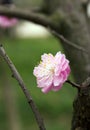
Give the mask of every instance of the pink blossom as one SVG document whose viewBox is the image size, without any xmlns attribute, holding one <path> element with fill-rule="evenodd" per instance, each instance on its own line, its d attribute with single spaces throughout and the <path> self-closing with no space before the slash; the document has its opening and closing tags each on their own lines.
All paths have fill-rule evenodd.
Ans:
<svg viewBox="0 0 90 130">
<path fill-rule="evenodd" d="M 70 73 L 70 69 L 69 62 L 66 58 L 64 54 L 61 54 L 61 52 L 57 52 L 55 56 L 54 56 L 51 54 L 44 54 L 41 56 L 41 60 L 40 64 L 36 67 L 34 69 L 33 74 L 36 76 L 38 87 L 42 89 L 42 92 L 46 93 L 50 91 L 51 90 L 56 91 L 60 90 L 63 84 L 67 79 Z"/>
<path fill-rule="evenodd" d="M 18 20 L 15 18 L 10 18 L 6 16 L 0 16 L 0 26 L 4 28 L 8 28 L 14 26 L 16 24 Z"/>
</svg>

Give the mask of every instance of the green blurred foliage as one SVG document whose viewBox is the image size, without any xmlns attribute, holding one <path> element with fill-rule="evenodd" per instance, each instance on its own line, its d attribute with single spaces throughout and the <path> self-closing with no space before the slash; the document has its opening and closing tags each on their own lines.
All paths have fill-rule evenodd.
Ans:
<svg viewBox="0 0 90 130">
<path fill-rule="evenodd" d="M 20 73 L 23 79 L 27 86 L 27 87 L 31 94 L 35 102 L 36 103 L 41 114 L 44 119 L 47 130 L 69 130 L 70 128 L 71 119 L 72 115 L 72 102 L 74 98 L 75 94 L 75 89 L 74 89 L 69 85 L 66 82 L 65 84 L 61 90 L 57 92 L 50 92 L 47 94 L 43 94 L 39 88 L 37 88 L 36 80 L 34 76 L 33 75 L 33 70 L 34 66 L 38 64 L 40 60 L 41 55 L 44 53 L 51 53 L 55 54 L 58 51 L 62 51 L 63 53 L 63 50 L 61 46 L 57 40 L 52 37 L 48 37 L 50 38 L 28 39 L 13 39 L 5 38 L 4 41 L 4 46 L 8 54 L 12 60 L 16 67 Z M 34 130 L 38 129 L 38 127 L 34 118 L 34 116 L 22 92 L 18 84 L 15 80 L 11 78 L 11 74 L 12 73 L 8 72 L 9 73 L 8 75 L 11 80 L 10 80 L 16 93 L 17 105 L 20 118 L 23 130 Z M 0 98 L 0 129 L 5 130 L 7 130 L 6 125 L 7 127 L 7 116 L 5 110 L 5 102 L 4 104 L 2 98 Z M 0 87 L 0 93 L 2 96 L 2 87 Z"/>
</svg>

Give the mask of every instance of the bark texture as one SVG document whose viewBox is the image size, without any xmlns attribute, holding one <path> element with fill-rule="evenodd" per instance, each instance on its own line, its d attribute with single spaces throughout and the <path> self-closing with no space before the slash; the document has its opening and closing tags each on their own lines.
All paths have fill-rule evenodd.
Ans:
<svg viewBox="0 0 90 130">
<path fill-rule="evenodd" d="M 70 41 L 74 43 L 71 44 L 75 44 L 80 46 L 84 48 L 87 52 L 87 54 L 84 52 L 77 49 L 72 46 L 67 45 L 65 42 L 61 41 L 66 54 L 70 62 L 72 69 L 76 82 L 81 84 L 89 75 L 90 73 L 90 36 L 87 21 L 85 13 L 83 9 L 82 2 L 82 0 L 57 0 L 57 1 L 58 4 L 55 4 L 55 7 L 53 3 L 56 0 L 52 0 L 54 1 L 52 3 L 51 0 L 47 0 L 51 2 L 51 3 L 48 4 L 48 2 L 44 0 L 44 12 L 50 15 L 55 16 L 55 22 L 57 22 L 58 28 L 57 32 L 61 34 Z M 84 87 L 81 86 L 81 89 L 78 90 L 76 99 L 75 100 L 73 104 L 73 114 L 71 130 L 90 130 L 90 84 L 88 85 L 84 85 Z M 64 17 L 64 22 L 60 22 L 59 19 L 60 21 L 59 17 L 61 17 L 61 12 Z M 47 7 L 49 6 L 53 8 L 51 8 Z M 90 78 L 89 81 L 90 83 Z M 46 12 L 45 10 L 46 8 Z M 48 12 L 50 13 L 47 13 Z"/>
<path fill-rule="evenodd" d="M 74 110 L 72 122 L 72 126 L 71 130 L 89 130 L 90 128 L 90 84 L 88 87 L 82 88 L 80 89 L 74 102 L 73 105 Z"/>
<path fill-rule="evenodd" d="M 75 79 L 77 82 L 78 83 L 82 83 L 88 76 L 90 72 L 90 50 L 90 42 L 89 33 L 87 25 L 86 17 L 82 6 L 82 1 L 74 0 L 56 0 L 58 1 L 54 0 L 53 1 L 52 3 L 51 0 L 47 0 L 49 1 L 44 1 L 44 12 L 47 13 L 47 9 L 51 17 L 51 14 L 58 26 L 58 30 L 56 30 L 66 38 L 76 44 L 84 48 L 87 52 L 87 54 L 84 52 L 67 45 L 67 44 L 62 41 L 61 41 L 64 48 L 66 54 L 70 61 L 70 62 Z M 61 12 L 64 17 L 64 22 L 60 22 Z M 54 5 L 53 3 L 54 1 Z"/>
</svg>

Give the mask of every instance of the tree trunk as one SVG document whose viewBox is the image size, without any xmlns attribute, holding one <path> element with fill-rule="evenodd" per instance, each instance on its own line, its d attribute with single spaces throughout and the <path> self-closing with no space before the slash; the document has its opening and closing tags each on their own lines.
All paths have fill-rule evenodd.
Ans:
<svg viewBox="0 0 90 130">
<path fill-rule="evenodd" d="M 46 1 L 44 0 L 44 7 L 43 12 L 47 13 L 50 15 L 55 16 L 56 13 L 56 16 L 58 11 L 58 14 L 62 12 L 63 13 L 65 22 L 62 22 L 61 26 L 59 23 L 61 23 L 58 18 L 58 21 L 54 21 L 58 23 L 58 33 L 62 34 L 62 35 L 74 44 L 76 44 L 84 48 L 87 52 L 87 54 L 84 52 L 77 49 L 72 46 L 70 46 L 64 42 L 62 41 L 61 40 L 64 49 L 67 56 L 70 61 L 71 68 L 74 75 L 74 77 L 77 83 L 81 83 L 89 76 L 90 72 L 90 41 L 89 32 L 90 32 L 88 29 L 87 21 L 82 5 L 82 1 L 80 0 L 57 0 L 57 2 L 59 2 L 55 4 L 55 3 L 56 0 L 53 0 L 53 1 L 52 3 L 51 0 Z M 88 87 L 84 86 L 86 87 L 79 89 L 76 99 L 73 104 L 74 112 L 73 114 L 72 125 L 71 129 L 74 130 L 89 130 L 90 128 L 90 86 Z M 58 15 L 58 17 L 62 17 L 59 15 Z M 54 7 L 54 4 L 56 5 Z M 50 8 L 51 6 L 52 8 Z M 48 3 L 49 1 L 49 4 Z"/>
<path fill-rule="evenodd" d="M 89 79 L 89 86 L 87 85 L 86 84 L 83 88 L 82 86 L 81 89 L 79 89 L 76 99 L 74 100 L 73 107 L 74 109 L 72 122 L 72 126 L 71 130 L 89 130 L 90 129 L 90 77 Z"/>
<path fill-rule="evenodd" d="M 48 13 L 55 16 L 55 13 L 57 16 L 57 12 L 61 12 L 63 13 L 65 22 L 61 22 L 63 23 L 60 25 L 58 23 L 58 32 L 64 36 L 66 38 L 75 44 L 76 44 L 84 48 L 87 52 L 87 54 L 84 52 L 74 48 L 73 47 L 68 45 L 62 41 L 61 41 L 66 54 L 70 61 L 70 62 L 75 79 L 78 83 L 82 83 L 89 75 L 90 71 L 90 50 L 90 45 L 89 40 L 90 42 L 89 34 L 87 26 L 86 16 L 84 14 L 86 13 L 84 13 L 81 1 L 75 0 L 64 0 L 66 1 L 60 0 L 53 0 L 53 2 L 50 0 L 46 1 L 44 0 L 44 9 L 43 9 L 45 13 L 49 12 Z M 59 16 L 61 17 L 59 14 L 58 16 L 58 20 L 54 22 L 61 23 L 59 20 Z"/>
</svg>

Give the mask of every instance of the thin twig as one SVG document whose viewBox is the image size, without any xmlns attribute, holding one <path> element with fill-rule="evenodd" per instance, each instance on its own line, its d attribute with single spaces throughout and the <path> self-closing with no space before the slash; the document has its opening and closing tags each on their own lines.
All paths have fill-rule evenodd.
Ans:
<svg viewBox="0 0 90 130">
<path fill-rule="evenodd" d="M 80 85 L 73 82 L 69 80 L 65 81 L 74 87 L 78 88 L 79 90 L 80 86 Z"/>
<path fill-rule="evenodd" d="M 51 32 L 54 36 L 58 38 L 70 46 L 71 46 L 77 49 L 86 53 L 88 52 L 83 48 L 81 46 L 77 45 L 74 43 L 70 41 L 63 37 L 65 36 L 61 35 L 55 31 L 52 30 Z"/>
<path fill-rule="evenodd" d="M 40 114 L 35 103 L 32 98 L 31 95 L 27 89 L 25 84 L 20 75 L 16 68 L 9 57 L 6 53 L 2 45 L 0 45 L 0 54 L 5 61 L 9 67 L 13 75 L 13 76 L 18 82 L 24 94 L 25 95 L 28 102 L 33 112 L 38 125 L 40 130 L 46 130 L 44 124 L 43 119 L 42 119 Z"/>
<path fill-rule="evenodd" d="M 79 88 L 77 89 L 84 88 L 90 86 L 90 77 L 89 77 L 81 84 L 80 85 L 73 82 L 69 80 L 65 81 L 70 84 L 74 87 Z"/>
</svg>

